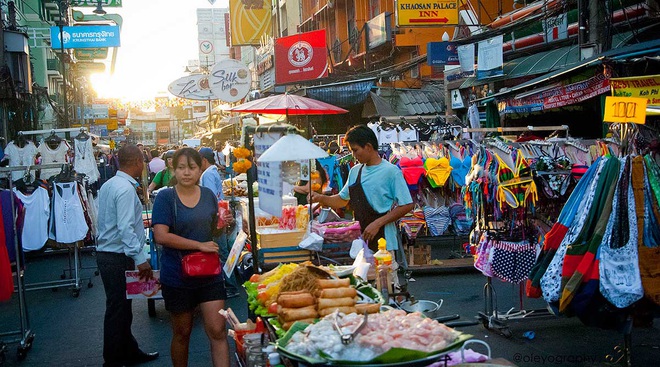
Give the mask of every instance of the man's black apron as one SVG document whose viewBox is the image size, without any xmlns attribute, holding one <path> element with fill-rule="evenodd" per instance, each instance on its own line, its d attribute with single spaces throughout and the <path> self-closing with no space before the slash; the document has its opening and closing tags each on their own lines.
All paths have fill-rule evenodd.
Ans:
<svg viewBox="0 0 660 367">
<path fill-rule="evenodd" d="M 351 208 L 353 209 L 355 218 L 359 221 L 362 231 L 370 224 L 387 213 L 379 213 L 369 204 L 361 183 L 361 176 L 363 165 L 359 169 L 355 183 L 349 186 L 349 191 Z M 384 226 L 382 226 L 375 237 L 370 241 L 368 243 L 369 248 L 374 252 L 378 251 L 378 246 L 377 242 L 380 238 L 384 238 Z"/>
</svg>

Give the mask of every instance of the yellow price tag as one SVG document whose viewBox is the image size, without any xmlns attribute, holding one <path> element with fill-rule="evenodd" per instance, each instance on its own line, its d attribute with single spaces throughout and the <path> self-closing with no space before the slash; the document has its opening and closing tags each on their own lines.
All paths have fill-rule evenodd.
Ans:
<svg viewBox="0 0 660 367">
<path fill-rule="evenodd" d="M 647 100 L 646 98 L 622 97 L 614 97 L 606 96 L 604 122 L 623 123 L 632 122 L 638 124 L 645 124 Z"/>
<path fill-rule="evenodd" d="M 497 127 L 497 132 L 503 133 L 501 132 L 503 132 L 503 128 L 501 127 Z"/>
</svg>

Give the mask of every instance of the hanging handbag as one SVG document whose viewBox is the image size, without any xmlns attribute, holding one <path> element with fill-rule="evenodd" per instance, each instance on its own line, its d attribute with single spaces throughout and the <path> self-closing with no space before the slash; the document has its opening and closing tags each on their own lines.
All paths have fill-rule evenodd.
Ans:
<svg viewBox="0 0 660 367">
<path fill-rule="evenodd" d="M 183 276 L 191 278 L 211 277 L 219 275 L 221 271 L 221 263 L 218 253 L 197 251 L 183 256 L 181 261 Z M 178 195 L 175 188 L 173 188 L 175 197 L 173 201 L 174 211 L 174 227 L 176 227 L 177 217 L 177 210 L 176 199 Z"/>
</svg>

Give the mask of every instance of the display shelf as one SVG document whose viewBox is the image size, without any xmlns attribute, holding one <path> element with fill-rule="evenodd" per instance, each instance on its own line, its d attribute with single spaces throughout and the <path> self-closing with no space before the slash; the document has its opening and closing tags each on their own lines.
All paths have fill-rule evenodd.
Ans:
<svg viewBox="0 0 660 367">
<path fill-rule="evenodd" d="M 414 240 L 409 240 L 403 234 L 403 247 L 407 254 L 410 247 L 419 248 L 430 247 L 431 253 L 431 263 L 424 264 L 413 261 L 408 263 L 408 270 L 417 273 L 432 273 L 442 271 L 455 271 L 474 270 L 473 261 L 472 256 L 466 255 L 463 249 L 463 244 L 469 242 L 469 236 L 463 235 L 446 234 L 439 236 L 419 236 Z M 433 264 L 434 260 L 441 262 Z"/>
</svg>

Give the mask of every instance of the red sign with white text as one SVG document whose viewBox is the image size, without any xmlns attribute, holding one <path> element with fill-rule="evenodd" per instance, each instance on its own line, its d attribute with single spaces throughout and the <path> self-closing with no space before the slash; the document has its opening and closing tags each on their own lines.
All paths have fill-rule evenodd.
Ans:
<svg viewBox="0 0 660 367">
<path fill-rule="evenodd" d="M 323 30 L 313 31 L 286 37 L 279 38 L 275 40 L 275 80 L 276 84 L 285 84 L 307 80 L 312 80 L 328 76 L 328 65 L 326 41 L 326 33 L 324 29 Z"/>
</svg>

